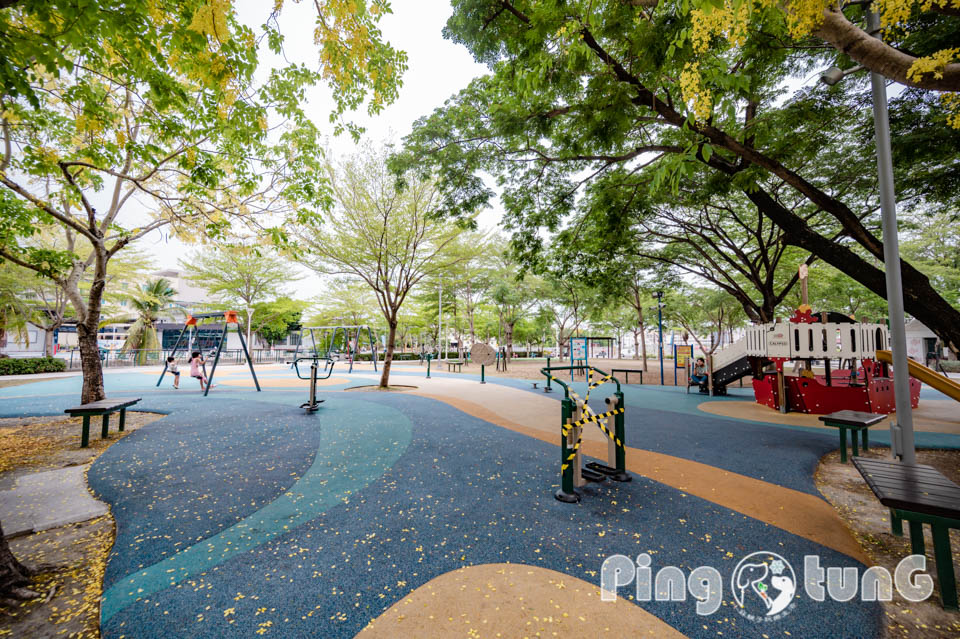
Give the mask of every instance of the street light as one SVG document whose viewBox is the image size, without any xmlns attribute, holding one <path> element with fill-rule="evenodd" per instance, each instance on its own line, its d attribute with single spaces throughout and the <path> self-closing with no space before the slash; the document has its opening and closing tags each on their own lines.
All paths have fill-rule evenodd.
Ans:
<svg viewBox="0 0 960 639">
<path fill-rule="evenodd" d="M 664 368 L 663 339 L 662 310 L 664 306 L 662 300 L 664 293 L 660 290 L 656 290 L 655 295 L 658 301 L 657 305 L 658 319 L 658 328 L 659 332 L 658 343 L 660 370 L 661 386 L 664 386 Z"/>
<path fill-rule="evenodd" d="M 898 239 L 896 208 L 885 77 L 877 72 L 871 72 L 871 79 L 879 181 L 887 297 L 892 356 L 894 369 L 894 387 L 897 421 L 893 427 L 892 442 L 895 454 L 899 454 L 903 463 L 915 464 L 915 443 L 907 358 L 902 285 Z M 834 67 L 825 71 L 820 80 L 828 85 L 834 85 L 846 75 L 864 68 L 858 67 L 844 72 Z M 878 14 L 871 9 L 866 16 L 867 32 L 880 40 L 880 23 Z"/>
</svg>

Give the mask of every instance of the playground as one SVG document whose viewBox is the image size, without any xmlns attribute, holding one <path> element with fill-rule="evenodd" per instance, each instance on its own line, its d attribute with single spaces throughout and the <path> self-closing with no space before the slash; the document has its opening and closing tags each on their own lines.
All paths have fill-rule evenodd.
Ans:
<svg viewBox="0 0 960 639">
<path fill-rule="evenodd" d="M 142 398 L 132 410 L 163 414 L 106 449 L 86 472 L 91 494 L 108 505 L 116 524 L 116 537 L 105 566 L 100 620 L 103 637 L 234 636 L 240 632 L 289 637 L 514 636 L 759 636 L 757 623 L 737 613 L 728 578 L 740 559 L 753 552 L 775 552 L 801 570 L 804 555 L 818 555 L 821 566 L 865 569 L 872 560 L 814 481 L 821 458 L 837 449 L 836 432 L 817 423 L 786 423 L 768 408 L 768 419 L 741 419 L 715 407 L 752 403 L 752 389 L 731 387 L 726 397 L 709 398 L 677 388 L 621 383 L 619 406 L 616 381 L 597 372 L 571 382 L 565 370 L 554 371 L 553 394 L 527 380 L 490 376 L 481 384 L 476 365 L 459 374 L 434 369 L 428 380 L 420 363 L 395 364 L 395 382 L 416 387 L 401 393 L 349 393 L 348 388 L 376 383 L 372 363 L 336 363 L 326 379 L 316 379 L 316 397 L 325 401 L 312 411 L 301 408 L 311 385 L 287 365 L 257 367 L 256 381 L 245 367 L 220 367 L 217 387 L 205 397 L 198 388 L 171 389 L 170 380 L 158 387 L 156 367 L 104 375 L 110 398 Z M 650 555 L 654 572 L 670 565 L 686 574 L 700 566 L 713 566 L 724 576 L 721 605 L 711 616 L 697 614 L 692 591 L 681 601 L 637 600 L 633 586 L 621 587 L 616 603 L 600 601 L 601 570 L 606 557 Z M 799 590 L 789 614 L 778 620 L 777 632 L 801 636 L 814 623 L 833 636 L 883 636 L 891 615 L 902 625 L 925 617 L 872 601 L 813 601 Z M 3 418 L 60 414 L 75 403 L 81 380 L 76 375 L 1 388 Z M 918 423 L 917 447 L 960 448 L 960 418 L 929 432 Z M 562 436 L 563 387 L 582 430 L 572 439 Z M 621 466 L 622 477 L 588 483 L 587 464 Z M 568 465 L 574 441 L 584 463 L 583 475 L 561 471 L 561 438 Z M 920 404 L 946 400 L 937 390 L 923 387 Z M 573 487 L 580 503 L 565 503 L 554 496 Z M 877 428 L 872 443 L 883 446 L 889 435 Z M 939 611 L 938 594 L 922 605 Z"/>
</svg>

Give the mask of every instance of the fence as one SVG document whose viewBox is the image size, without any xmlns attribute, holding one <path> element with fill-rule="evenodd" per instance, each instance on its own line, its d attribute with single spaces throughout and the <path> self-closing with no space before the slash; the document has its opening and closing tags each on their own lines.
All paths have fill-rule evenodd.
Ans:
<svg viewBox="0 0 960 639">
<path fill-rule="evenodd" d="M 143 349 L 120 351 L 101 349 L 101 363 L 104 368 L 114 368 L 140 366 L 162 366 L 167 357 L 172 355 L 172 349 Z M 261 349 L 255 349 L 250 352 L 254 364 L 266 364 L 283 363 L 289 359 L 293 351 Z M 221 352 L 219 364 L 246 364 L 246 359 L 242 349 L 225 349 Z M 68 352 L 61 350 L 57 355 L 67 363 L 67 370 L 76 370 L 81 368 L 81 361 L 79 350 L 73 349 Z M 178 363 L 185 364 L 189 362 L 191 352 L 182 350 L 177 353 L 176 358 Z M 203 352 L 206 359 L 212 360 L 216 352 L 208 350 Z"/>
</svg>

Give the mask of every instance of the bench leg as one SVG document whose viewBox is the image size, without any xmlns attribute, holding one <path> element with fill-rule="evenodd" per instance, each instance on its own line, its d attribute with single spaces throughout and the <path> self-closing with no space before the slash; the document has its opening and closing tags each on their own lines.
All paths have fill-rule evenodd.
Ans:
<svg viewBox="0 0 960 639">
<path fill-rule="evenodd" d="M 102 438 L 108 438 L 109 434 L 109 414 L 104 414 L 102 421 Z"/>
<path fill-rule="evenodd" d="M 853 456 L 859 456 L 859 450 L 858 443 L 859 437 L 856 429 L 851 429 L 851 438 L 852 444 Z"/>
<path fill-rule="evenodd" d="M 893 510 L 890 511 L 891 523 L 891 531 L 894 536 L 901 537 L 903 536 L 903 532 L 902 519 L 896 516 Z"/>
<path fill-rule="evenodd" d="M 958 599 L 956 581 L 953 566 L 949 535 L 949 529 L 946 525 L 933 523 L 932 528 L 934 548 L 934 553 L 940 590 L 941 600 L 944 609 L 958 610 Z"/>
<path fill-rule="evenodd" d="M 846 464 L 847 460 L 847 448 L 846 444 L 847 440 L 846 433 L 846 428 L 840 426 L 839 431 L 840 435 L 841 451 L 841 462 Z"/>
<path fill-rule="evenodd" d="M 125 418 L 126 408 L 120 410 L 118 430 L 122 433 L 125 429 Z"/>
<path fill-rule="evenodd" d="M 81 448 L 88 447 L 89 443 L 89 436 L 90 418 L 87 414 L 82 417 L 82 427 L 81 444 Z"/>
<path fill-rule="evenodd" d="M 863 450 L 865 451 L 869 450 L 868 435 L 869 429 L 865 427 L 862 431 L 862 442 Z"/>
<path fill-rule="evenodd" d="M 912 554 L 919 555 L 925 555 L 925 547 L 922 523 L 912 520 L 908 522 L 909 527 L 911 548 Z"/>
</svg>

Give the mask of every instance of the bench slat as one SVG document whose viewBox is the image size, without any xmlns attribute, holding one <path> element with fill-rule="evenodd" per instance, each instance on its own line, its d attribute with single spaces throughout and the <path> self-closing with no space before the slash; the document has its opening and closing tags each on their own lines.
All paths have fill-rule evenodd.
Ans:
<svg viewBox="0 0 960 639">
<path fill-rule="evenodd" d="M 842 410 L 826 415 L 819 416 L 819 420 L 823 422 L 833 422 L 827 425 L 842 424 L 846 426 L 867 427 L 875 424 L 886 418 L 886 415 L 848 410 Z"/>
<path fill-rule="evenodd" d="M 100 412 L 111 412 L 134 405 L 139 402 L 143 398 L 133 398 L 135 399 L 113 400 L 106 399 L 81 405 L 66 409 L 64 412 L 71 415 L 86 414 L 94 414 Z"/>
<path fill-rule="evenodd" d="M 960 519 L 960 488 L 933 468 L 925 465 L 906 465 L 893 461 L 854 458 L 853 462 L 874 494 L 883 505 L 901 510 L 953 519 Z"/>
<path fill-rule="evenodd" d="M 933 485 L 946 486 L 951 487 L 956 485 L 950 480 L 939 474 L 918 473 L 912 476 L 916 482 L 922 485 Z M 901 481 L 902 475 L 893 474 L 889 471 L 877 470 L 864 471 L 870 476 L 874 478 L 881 483 L 887 480 L 897 482 Z"/>
</svg>

